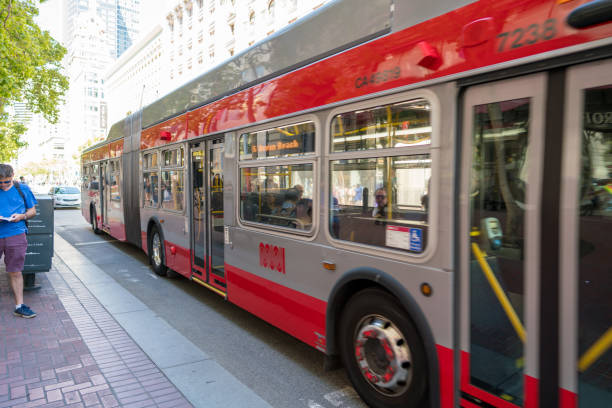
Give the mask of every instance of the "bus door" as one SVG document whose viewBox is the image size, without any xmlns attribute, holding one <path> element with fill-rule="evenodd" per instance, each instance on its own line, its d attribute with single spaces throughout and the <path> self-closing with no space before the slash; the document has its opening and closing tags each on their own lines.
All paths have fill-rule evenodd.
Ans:
<svg viewBox="0 0 612 408">
<path fill-rule="evenodd" d="M 191 145 L 191 158 L 190 162 L 191 172 L 191 195 L 192 199 L 191 218 L 191 230 L 192 252 L 191 261 L 194 280 L 208 281 L 207 271 L 206 252 L 207 235 L 206 230 L 206 201 L 207 194 L 205 184 L 205 142 L 202 142 Z"/>
<path fill-rule="evenodd" d="M 567 73 L 565 112 L 563 116 L 563 168 L 561 188 L 560 235 L 561 294 L 560 311 L 560 406 L 571 408 L 602 408 L 612 406 L 612 259 L 612 142 L 612 59 L 570 67 Z"/>
<path fill-rule="evenodd" d="M 209 253 L 209 284 L 225 293 L 226 290 L 226 282 L 224 266 L 224 224 L 223 193 L 223 171 L 224 139 L 220 138 L 207 141 L 208 193 L 208 197 Z"/>
<path fill-rule="evenodd" d="M 514 407 L 537 407 L 539 284 L 539 216 L 544 130 L 544 110 L 547 75 L 543 73 L 518 78 L 468 87 L 464 93 L 460 201 L 461 211 L 458 247 L 460 254 L 460 329 L 459 336 L 461 406 L 472 407 L 477 406 Z"/>
<path fill-rule="evenodd" d="M 109 161 L 104 161 L 100 163 L 100 195 L 101 217 L 101 225 L 106 228 L 108 225 L 108 207 L 110 203 L 110 188 L 109 181 L 110 177 L 109 170 Z"/>
<path fill-rule="evenodd" d="M 223 139 L 212 139 L 191 145 L 192 215 L 191 225 L 192 253 L 192 279 L 225 297 L 226 287 L 224 264 L 223 170 Z"/>
</svg>

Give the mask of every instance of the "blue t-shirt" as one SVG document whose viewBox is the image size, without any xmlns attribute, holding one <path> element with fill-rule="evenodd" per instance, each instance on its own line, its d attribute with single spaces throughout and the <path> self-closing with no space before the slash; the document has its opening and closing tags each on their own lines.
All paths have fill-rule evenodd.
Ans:
<svg viewBox="0 0 612 408">
<path fill-rule="evenodd" d="M 7 191 L 0 189 L 0 216 L 9 217 L 14 213 L 22 214 L 26 212 L 26 208 L 24 205 L 24 201 L 14 185 Z M 21 234 L 27 232 L 25 221 L 11 222 L 0 220 L 0 238 L 5 238 Z M 28 209 L 36 206 L 37 202 L 29 187 L 23 184 L 20 184 L 21 189 L 25 197 Z"/>
</svg>

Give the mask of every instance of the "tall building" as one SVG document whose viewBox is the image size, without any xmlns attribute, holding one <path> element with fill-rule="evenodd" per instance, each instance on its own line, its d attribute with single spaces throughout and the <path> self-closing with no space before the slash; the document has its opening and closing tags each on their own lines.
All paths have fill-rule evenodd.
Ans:
<svg viewBox="0 0 612 408">
<path fill-rule="evenodd" d="M 69 79 L 70 87 L 65 97 L 65 105 L 61 108 L 59 124 L 46 128 L 39 126 L 32 126 L 27 136 L 27 140 L 32 141 L 28 149 L 23 153 L 24 157 L 35 157 L 42 147 L 53 153 L 49 158 L 65 161 L 61 166 L 77 168 L 78 149 L 85 144 L 105 138 L 108 130 L 107 107 L 105 95 L 104 72 L 137 40 L 140 24 L 141 0 L 61 0 L 62 7 L 61 18 L 62 38 L 57 38 L 68 49 L 63 62 L 64 73 Z M 35 150 L 31 156 L 27 151 L 31 149 Z M 60 0 L 56 0 L 57 7 Z"/>
<path fill-rule="evenodd" d="M 89 12 L 92 12 L 98 16 L 103 24 L 105 39 L 108 45 L 108 49 L 112 57 L 116 58 L 120 57 L 123 52 L 132 45 L 137 38 L 139 33 L 140 17 L 141 7 L 140 0 L 64 0 L 64 44 L 68 50 L 72 48 L 77 28 L 79 15 Z"/>
<path fill-rule="evenodd" d="M 9 113 L 15 121 L 21 123 L 27 127 L 31 120 L 34 115 L 28 108 L 25 102 L 17 102 L 12 105 Z"/>
<path fill-rule="evenodd" d="M 64 43 L 67 49 L 64 66 L 71 85 L 66 100 L 66 105 L 62 111 L 63 117 L 68 126 L 66 138 L 71 150 L 106 137 L 108 127 L 107 105 L 105 95 L 104 73 L 132 44 L 136 39 L 140 25 L 139 18 L 141 4 L 140 0 L 64 0 Z"/>
<path fill-rule="evenodd" d="M 103 74 L 114 60 L 109 50 L 111 47 L 104 36 L 105 30 L 105 22 L 93 12 L 80 13 L 76 21 L 71 47 L 65 60 L 65 65 L 70 81 L 70 87 L 66 99 L 66 107 L 63 111 L 67 116 L 69 124 L 68 132 L 72 145 L 76 146 L 105 137 L 107 130 L 107 125 L 104 114 L 106 109 Z"/>
<path fill-rule="evenodd" d="M 106 73 L 106 85 L 109 108 L 109 125 L 145 106 L 228 59 L 317 9 L 330 0 L 174 0 L 165 2 L 166 8 L 161 10 L 157 25 L 127 51 Z"/>
<path fill-rule="evenodd" d="M 105 73 L 105 86 L 108 103 L 108 126 L 121 119 L 162 96 L 161 92 L 163 81 L 168 80 L 163 76 L 164 66 L 161 62 L 162 54 L 162 27 L 157 25 L 124 53 Z"/>
</svg>

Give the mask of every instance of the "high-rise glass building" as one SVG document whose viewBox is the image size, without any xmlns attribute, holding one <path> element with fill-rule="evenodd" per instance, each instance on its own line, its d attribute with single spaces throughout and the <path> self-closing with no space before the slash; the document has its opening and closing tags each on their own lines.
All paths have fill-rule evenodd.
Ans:
<svg viewBox="0 0 612 408">
<path fill-rule="evenodd" d="M 117 58 L 128 48 L 132 45 L 138 35 L 140 20 L 141 4 L 141 0 L 64 0 L 64 44 L 69 50 L 73 45 L 77 27 L 78 16 L 83 13 L 92 12 L 99 18 L 103 25 L 105 39 L 108 45 L 113 58 Z"/>
</svg>

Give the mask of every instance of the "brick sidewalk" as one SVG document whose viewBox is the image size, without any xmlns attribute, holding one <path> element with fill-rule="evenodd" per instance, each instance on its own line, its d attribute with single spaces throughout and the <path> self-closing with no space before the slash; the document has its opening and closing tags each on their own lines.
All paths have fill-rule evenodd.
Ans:
<svg viewBox="0 0 612 408">
<path fill-rule="evenodd" d="M 39 315 L 30 320 L 13 316 L 14 301 L 3 262 L 0 267 L 0 408 L 11 407 L 120 407 L 133 408 L 156 407 L 191 407 L 179 391 L 151 361 L 62 261 L 55 256 L 51 272 L 37 274 L 36 283 L 41 285 L 41 290 L 26 292 L 24 302 Z"/>
</svg>

